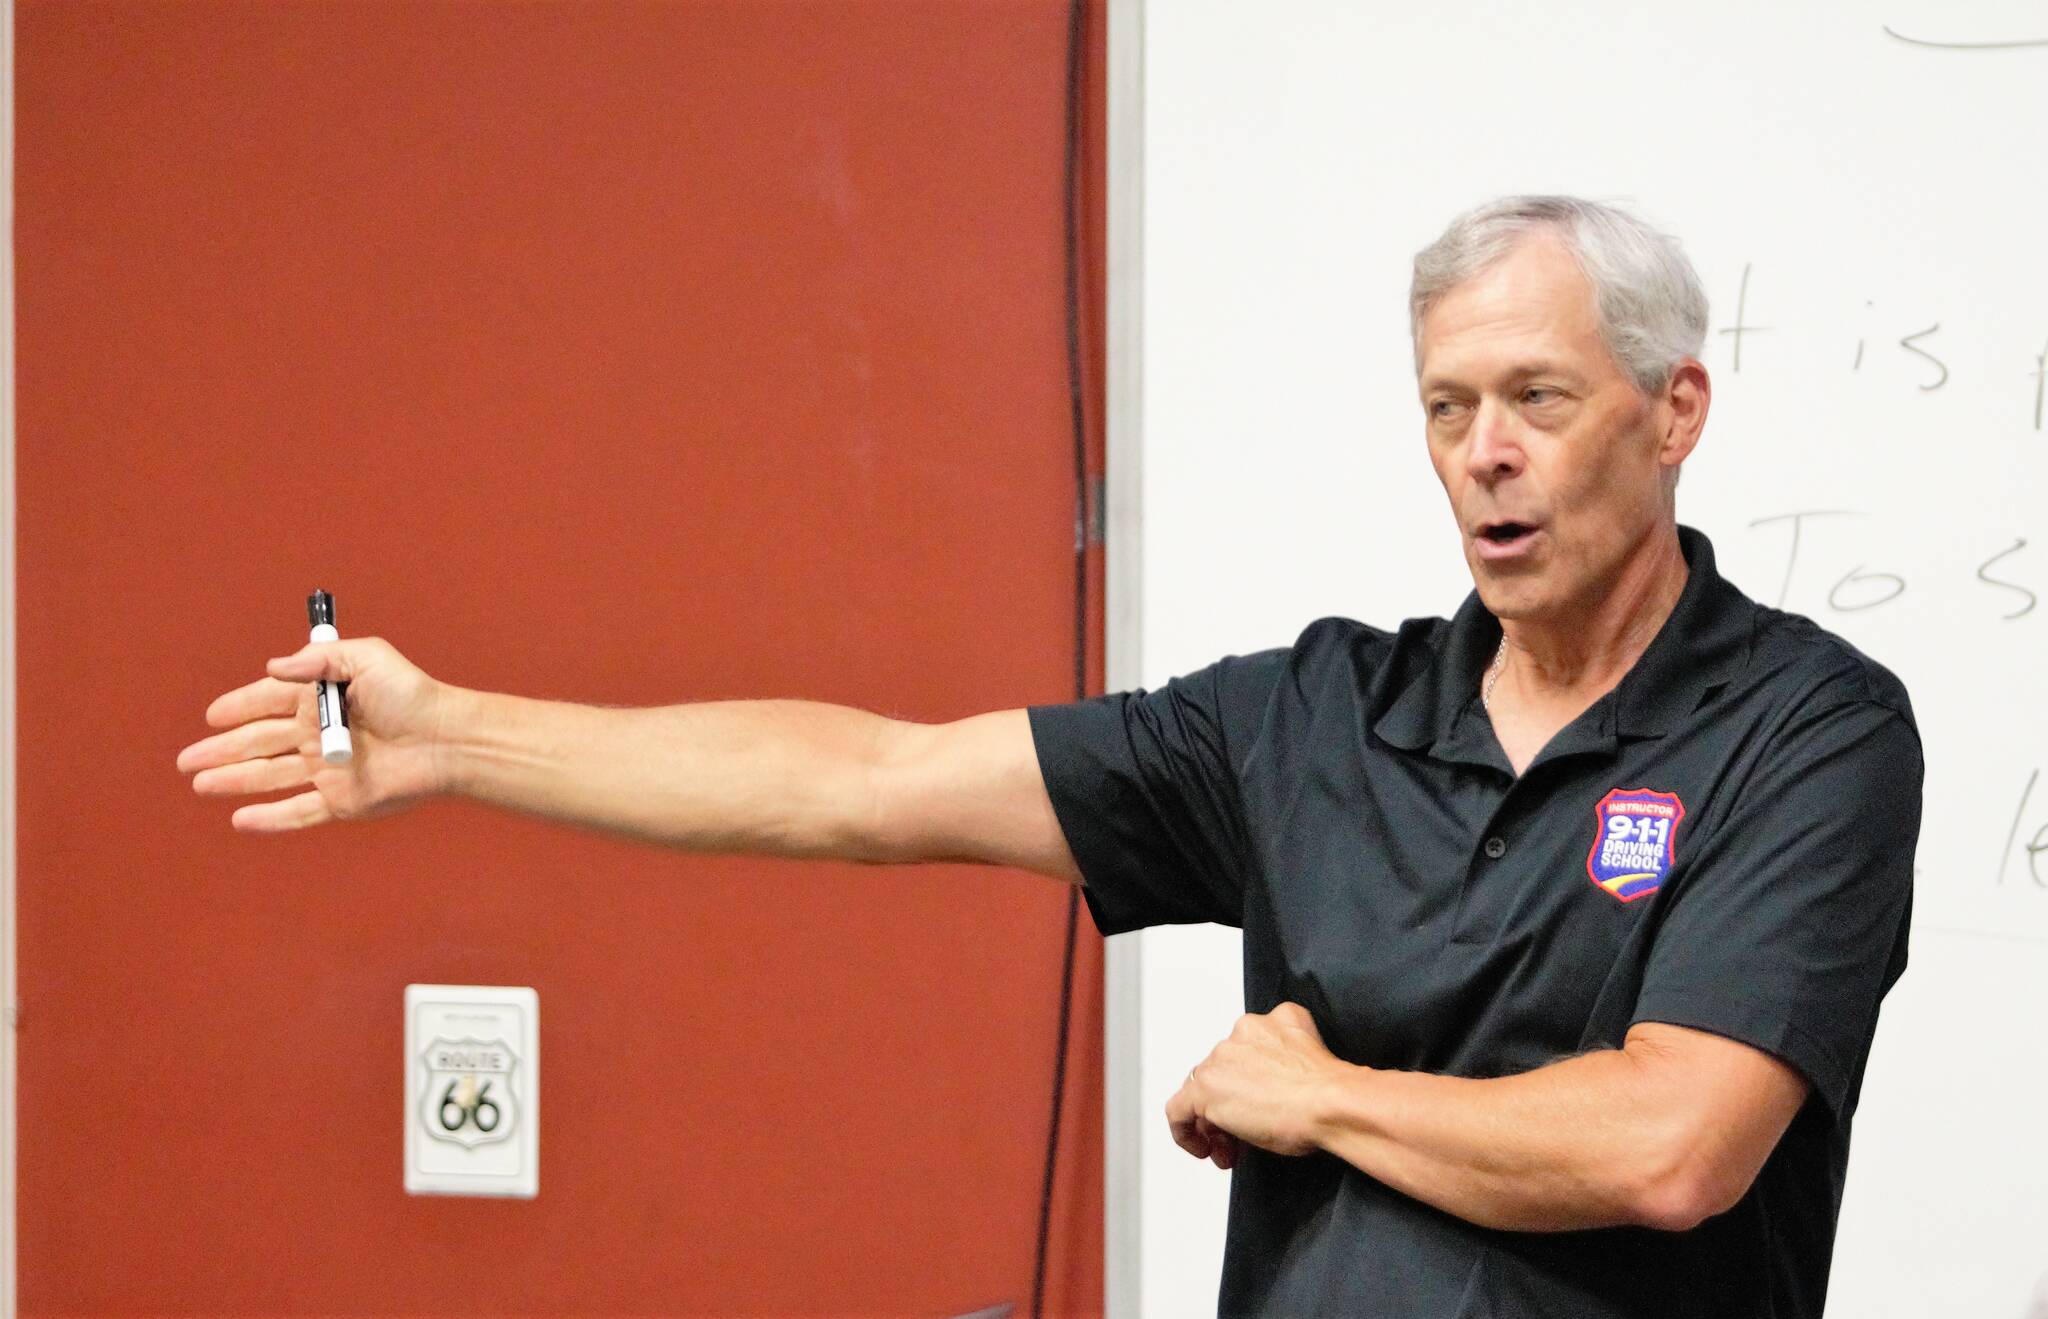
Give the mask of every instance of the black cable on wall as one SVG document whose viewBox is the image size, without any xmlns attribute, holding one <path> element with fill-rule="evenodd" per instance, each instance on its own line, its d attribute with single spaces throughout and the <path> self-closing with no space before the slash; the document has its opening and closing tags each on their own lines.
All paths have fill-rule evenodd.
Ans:
<svg viewBox="0 0 2048 1319">
<path fill-rule="evenodd" d="M 1089 482 L 1080 343 L 1080 275 L 1077 167 L 1081 113 L 1082 74 L 1086 48 L 1086 0 L 1069 0 L 1063 189 L 1065 276 L 1064 293 L 1075 498 L 1073 658 L 1074 699 L 1087 698 Z M 1068 887 L 1064 945 L 1049 1128 L 1040 1203 L 1031 1308 L 1032 1319 L 1041 1319 L 1052 1203 L 1064 1098 L 1080 896 L 1078 886 Z"/>
</svg>

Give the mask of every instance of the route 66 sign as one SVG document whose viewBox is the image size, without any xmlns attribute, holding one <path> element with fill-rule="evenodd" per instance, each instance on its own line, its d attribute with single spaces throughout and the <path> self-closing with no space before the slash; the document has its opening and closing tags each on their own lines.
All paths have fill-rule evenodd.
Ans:
<svg viewBox="0 0 2048 1319">
<path fill-rule="evenodd" d="M 518 1105 L 513 1086 L 509 1083 L 516 1063 L 511 1044 L 503 1040 L 448 1039 L 436 1038 L 421 1054 L 428 1074 L 423 1097 L 422 1127 L 430 1137 L 469 1147 L 510 1139 L 518 1126 Z"/>
<path fill-rule="evenodd" d="M 486 986 L 410 985 L 406 986 L 404 1184 L 408 1193 L 531 1197 L 537 1195 L 539 1106 L 538 1001 L 532 988 Z"/>
</svg>

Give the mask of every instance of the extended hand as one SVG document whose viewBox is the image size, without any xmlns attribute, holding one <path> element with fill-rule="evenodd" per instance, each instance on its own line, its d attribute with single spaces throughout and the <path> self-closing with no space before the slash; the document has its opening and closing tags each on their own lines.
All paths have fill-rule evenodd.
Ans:
<svg viewBox="0 0 2048 1319">
<path fill-rule="evenodd" d="M 194 774 L 192 788 L 201 795 L 247 795 L 310 785 L 311 790 L 281 800 L 245 805 L 231 814 L 231 826 L 245 832 L 279 832 L 344 819 L 384 815 L 446 788 L 439 728 L 450 690 L 424 673 L 382 638 L 361 638 L 309 644 L 292 656 L 268 660 L 268 676 L 221 695 L 205 711 L 208 725 L 229 730 L 186 746 L 177 757 L 178 770 Z M 313 681 L 349 681 L 346 697 L 354 754 L 347 764 L 331 767 L 322 760 Z"/>
<path fill-rule="evenodd" d="M 1326 1110 L 1328 1093 L 1349 1067 L 1327 1050 L 1308 1010 L 1294 1003 L 1283 1003 L 1270 1013 L 1242 1015 L 1228 1036 L 1192 1072 L 1167 1105 L 1166 1113 L 1175 1143 L 1197 1158 L 1209 1158 L 1225 1169 L 1234 1164 L 1239 1140 L 1284 1155 L 1302 1155 L 1319 1148 L 1316 1134 L 1319 1115 Z"/>
</svg>

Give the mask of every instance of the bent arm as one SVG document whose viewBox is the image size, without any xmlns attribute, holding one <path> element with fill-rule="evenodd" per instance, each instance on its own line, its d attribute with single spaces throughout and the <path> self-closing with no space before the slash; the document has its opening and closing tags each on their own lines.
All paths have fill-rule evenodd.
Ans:
<svg viewBox="0 0 2048 1319">
<path fill-rule="evenodd" d="M 1009 865 L 1077 883 L 1079 875 L 1047 796 L 1024 710 L 1001 711 L 941 725 L 914 724 L 836 705 L 792 700 L 732 701 L 649 708 L 598 707 L 450 688 L 440 726 L 444 776 L 452 791 L 489 804 L 684 850 L 875 862 L 962 861 Z"/>
<path fill-rule="evenodd" d="M 1482 1226 L 1530 1232 L 1626 1225 L 1681 1231 L 1732 1207 L 1747 1190 L 1805 1098 L 1809 1085 L 1794 1069 L 1762 1051 L 1717 1035 L 1659 1023 L 1634 1026 L 1623 1048 L 1592 1052 L 1514 1076 L 1482 1079 L 1349 1068 L 1331 1093 L 1317 1144 L 1390 1186 Z"/>
</svg>

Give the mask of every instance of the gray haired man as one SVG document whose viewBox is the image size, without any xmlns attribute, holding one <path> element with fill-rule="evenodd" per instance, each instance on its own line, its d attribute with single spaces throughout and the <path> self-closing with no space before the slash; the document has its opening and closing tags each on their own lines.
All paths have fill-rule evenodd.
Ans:
<svg viewBox="0 0 2048 1319">
<path fill-rule="evenodd" d="M 311 644 L 207 710 L 218 732 L 180 753 L 199 793 L 301 792 L 236 810 L 235 827 L 264 832 L 377 814 L 445 792 L 685 849 L 898 861 L 978 859 L 1078 883 L 1102 932 L 1208 920 L 1244 930 L 1246 1014 L 1190 1072 L 1165 1113 L 1179 1146 L 1234 1172 L 1220 1309 L 1225 1313 L 1415 1316 L 1819 1316 L 1855 1108 L 1880 1001 L 1903 970 L 1920 805 L 1921 749 L 1904 690 L 1890 673 L 1805 619 L 1755 604 L 1718 575 L 1708 539 L 1676 522 L 1674 486 L 1709 414 L 1705 297 L 1676 243 L 1617 209 L 1564 197 L 1504 198 L 1458 218 L 1416 261 L 1411 309 L 1426 451 L 1447 496 L 1476 588 L 1453 614 L 1381 629 L 1337 617 L 1315 621 L 1289 646 L 1225 659 L 1158 688 L 923 727 L 827 705 L 782 700 L 617 711 L 471 691 L 432 680 L 381 639 Z M 348 767 L 322 764 L 310 693 L 313 679 L 349 680 L 358 751 Z"/>
</svg>

